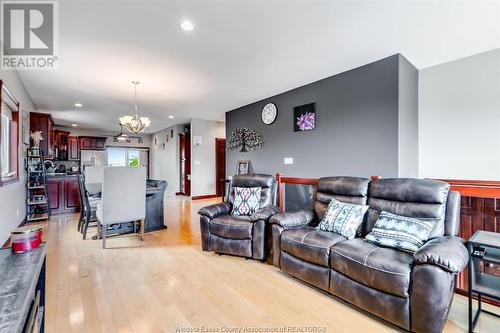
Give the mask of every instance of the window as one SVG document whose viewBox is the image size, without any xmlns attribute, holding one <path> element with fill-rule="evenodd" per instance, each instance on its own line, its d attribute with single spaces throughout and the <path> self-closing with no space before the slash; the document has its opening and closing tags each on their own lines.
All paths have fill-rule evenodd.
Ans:
<svg viewBox="0 0 500 333">
<path fill-rule="evenodd" d="M 109 148 L 107 149 L 108 159 L 107 157 L 108 162 L 108 166 L 126 166 L 126 162 L 127 158 L 126 149 L 114 148 Z"/>
<path fill-rule="evenodd" d="M 1 88 L 0 93 L 1 104 L 0 115 L 0 186 L 14 182 L 18 180 L 18 166 L 19 162 L 18 157 L 18 132 L 19 104 L 8 89 L 5 86 L 0 79 L 0 84 Z"/>
<path fill-rule="evenodd" d="M 107 148 L 107 154 L 108 166 L 129 166 L 133 167 L 140 166 L 148 166 L 148 151 L 145 149 L 136 149 L 113 147 Z"/>
<path fill-rule="evenodd" d="M 140 165 L 140 152 L 137 150 L 128 150 L 128 157 L 127 162 L 128 160 L 128 166 L 135 167 Z"/>
</svg>

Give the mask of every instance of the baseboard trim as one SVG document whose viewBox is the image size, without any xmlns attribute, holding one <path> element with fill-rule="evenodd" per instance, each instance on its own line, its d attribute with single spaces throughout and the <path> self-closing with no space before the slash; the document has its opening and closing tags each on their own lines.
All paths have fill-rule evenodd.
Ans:
<svg viewBox="0 0 500 333">
<path fill-rule="evenodd" d="M 11 239 L 10 235 L 4 244 L 3 244 L 1 248 L 5 248 L 10 247 Z M 26 219 L 23 219 L 19 225 L 18 227 L 20 227 L 26 224 Z"/>
<path fill-rule="evenodd" d="M 217 198 L 217 195 L 216 194 L 212 194 L 210 195 L 206 195 L 192 196 L 191 199 L 194 200 L 208 199 L 213 198 Z"/>
</svg>

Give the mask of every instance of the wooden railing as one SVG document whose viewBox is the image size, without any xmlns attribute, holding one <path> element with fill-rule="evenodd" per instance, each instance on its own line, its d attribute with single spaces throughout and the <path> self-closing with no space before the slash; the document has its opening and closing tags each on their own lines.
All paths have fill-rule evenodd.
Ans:
<svg viewBox="0 0 500 333">
<path fill-rule="evenodd" d="M 454 180 L 456 179 L 436 179 L 447 182 L 451 185 L 451 189 L 461 193 L 461 206 L 459 236 L 464 239 L 468 239 L 478 230 L 485 230 L 495 232 L 500 232 L 500 181 Z M 283 212 L 285 208 L 284 197 L 284 184 L 310 185 L 315 186 L 319 183 L 317 178 L 309 178 L 289 177 L 285 176 L 281 173 L 277 173 L 276 177 L 278 185 L 278 202 L 280 208 Z M 457 282 L 456 291 L 461 294 L 467 295 L 468 283 L 467 269 L 458 275 Z M 496 265 L 488 265 L 483 267 L 483 270 L 491 274 L 500 275 L 500 266 Z M 492 299 L 485 298 L 484 301 L 494 304 L 498 306 L 500 303 Z M 376 176 L 371 176 L 372 181 L 380 178 Z"/>
<path fill-rule="evenodd" d="M 285 176 L 281 173 L 276 173 L 277 186 L 278 192 L 278 205 L 282 212 L 285 208 L 284 201 L 284 195 L 285 191 L 284 188 L 284 184 L 308 185 L 315 186 L 318 184 L 318 178 L 311 178 L 289 177 Z M 370 176 L 372 181 L 376 180 L 380 178 L 379 176 Z"/>
<path fill-rule="evenodd" d="M 488 198 L 500 198 L 500 181 L 493 181 L 471 180 L 465 180 L 443 179 L 438 179 L 447 182 L 451 185 L 451 189 L 460 192 L 462 196 L 466 196 Z"/>
</svg>

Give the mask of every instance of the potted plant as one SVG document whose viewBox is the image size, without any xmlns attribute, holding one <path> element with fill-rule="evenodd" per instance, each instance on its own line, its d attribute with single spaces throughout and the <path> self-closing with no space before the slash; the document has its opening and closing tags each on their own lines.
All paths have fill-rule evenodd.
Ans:
<svg viewBox="0 0 500 333">
<path fill-rule="evenodd" d="M 31 132 L 30 135 L 31 138 L 33 143 L 32 147 L 30 148 L 31 156 L 38 156 L 40 153 L 39 148 L 40 142 L 44 140 L 42 136 L 42 131 L 34 131 L 36 132 Z"/>
</svg>

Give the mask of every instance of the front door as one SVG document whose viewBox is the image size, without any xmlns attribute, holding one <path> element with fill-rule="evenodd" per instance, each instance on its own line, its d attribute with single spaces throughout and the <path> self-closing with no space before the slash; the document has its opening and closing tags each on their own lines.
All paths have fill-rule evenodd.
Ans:
<svg viewBox="0 0 500 333">
<path fill-rule="evenodd" d="M 179 154 L 180 162 L 179 160 L 180 170 L 180 193 L 189 196 L 190 194 L 190 169 L 191 165 L 190 152 L 190 133 L 183 133 L 179 135 Z"/>
<path fill-rule="evenodd" d="M 226 177 L 225 158 L 226 140 L 221 138 L 216 138 L 215 141 L 216 165 L 216 176 L 215 180 L 216 188 L 216 196 L 222 196 L 222 192 L 223 188 L 222 182 Z"/>
</svg>

